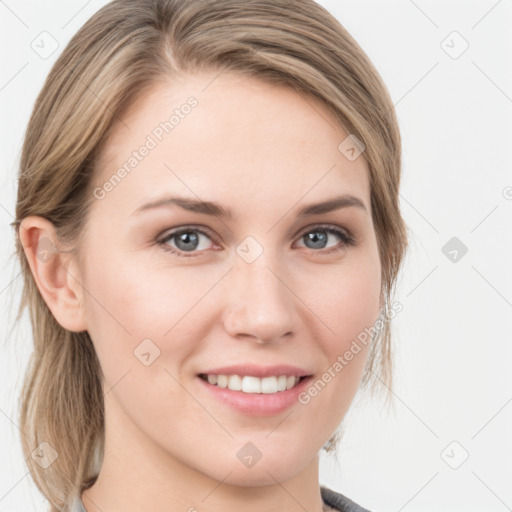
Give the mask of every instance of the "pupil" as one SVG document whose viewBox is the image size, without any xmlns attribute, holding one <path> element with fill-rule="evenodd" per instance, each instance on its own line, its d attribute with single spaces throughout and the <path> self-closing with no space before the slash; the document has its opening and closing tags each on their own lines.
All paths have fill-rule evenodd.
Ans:
<svg viewBox="0 0 512 512">
<path fill-rule="evenodd" d="M 322 231 L 316 231 L 314 232 L 308 233 L 306 236 L 308 241 L 310 241 L 314 243 L 313 247 L 316 248 L 323 248 L 327 240 L 327 236 L 326 232 Z M 320 235 L 319 237 L 317 234 L 318 232 Z"/>
<path fill-rule="evenodd" d="M 196 248 L 198 243 L 198 236 L 194 232 L 188 231 L 182 233 L 177 236 L 176 244 L 180 250 L 192 250 Z M 185 244 L 190 244 L 192 241 L 192 246 Z M 181 245 L 183 243 L 186 245 Z"/>
</svg>

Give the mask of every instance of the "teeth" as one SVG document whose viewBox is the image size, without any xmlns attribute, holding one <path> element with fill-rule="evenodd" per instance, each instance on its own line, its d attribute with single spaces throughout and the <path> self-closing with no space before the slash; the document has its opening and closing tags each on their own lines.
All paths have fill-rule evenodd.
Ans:
<svg viewBox="0 0 512 512">
<path fill-rule="evenodd" d="M 277 380 L 277 390 L 279 391 L 283 391 L 287 389 L 287 376 L 281 375 L 283 376 L 278 377 Z"/>
<path fill-rule="evenodd" d="M 239 391 L 243 389 L 243 382 L 241 377 L 237 375 L 234 375 L 229 377 L 229 379 L 227 379 L 227 384 L 225 387 L 230 387 L 228 388 L 235 391 Z"/>
<path fill-rule="evenodd" d="M 210 384 L 236 391 L 241 391 L 247 393 L 256 393 L 271 394 L 290 389 L 294 387 L 299 381 L 299 377 L 283 375 L 260 378 L 252 376 L 226 375 L 218 375 L 208 374 L 207 379 Z"/>
<path fill-rule="evenodd" d="M 260 393 L 263 391 L 261 390 L 262 384 L 262 379 L 256 377 L 250 376 L 244 376 L 242 379 L 242 391 L 246 393 Z M 230 385 L 231 378 L 229 378 L 228 383 L 228 388 L 231 390 Z"/>
</svg>

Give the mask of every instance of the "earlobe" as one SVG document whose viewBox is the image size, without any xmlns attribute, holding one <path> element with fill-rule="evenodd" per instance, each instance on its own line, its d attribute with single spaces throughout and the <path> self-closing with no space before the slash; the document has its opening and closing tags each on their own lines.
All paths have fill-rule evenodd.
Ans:
<svg viewBox="0 0 512 512">
<path fill-rule="evenodd" d="M 67 252 L 59 241 L 53 224 L 48 220 L 38 216 L 28 216 L 22 220 L 19 230 L 19 237 L 36 284 L 44 300 L 59 324 L 67 330 L 78 332 L 87 330 L 84 313 L 82 288 L 75 257 L 72 252 Z"/>
</svg>

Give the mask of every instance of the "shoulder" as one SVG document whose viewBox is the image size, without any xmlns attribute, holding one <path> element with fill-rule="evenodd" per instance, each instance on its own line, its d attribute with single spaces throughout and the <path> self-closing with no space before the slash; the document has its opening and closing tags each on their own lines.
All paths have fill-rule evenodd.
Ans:
<svg viewBox="0 0 512 512">
<path fill-rule="evenodd" d="M 324 486 L 320 486 L 322 499 L 324 503 L 332 507 L 341 512 L 370 512 L 370 511 L 362 507 L 345 496 L 329 488 Z"/>
</svg>

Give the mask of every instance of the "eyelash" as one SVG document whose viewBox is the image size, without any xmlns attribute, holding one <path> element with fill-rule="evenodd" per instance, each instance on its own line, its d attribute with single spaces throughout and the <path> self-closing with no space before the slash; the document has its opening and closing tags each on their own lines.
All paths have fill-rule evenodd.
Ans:
<svg viewBox="0 0 512 512">
<path fill-rule="evenodd" d="M 344 231 L 332 225 L 325 225 L 319 224 L 302 231 L 298 238 L 300 239 L 308 233 L 318 231 L 325 231 L 325 232 L 337 235 L 341 240 L 341 245 L 336 246 L 329 249 L 322 249 L 316 250 L 312 249 L 312 251 L 327 255 L 341 250 L 347 246 L 353 246 L 357 243 L 354 238 L 347 229 Z M 191 226 L 186 226 L 167 234 L 162 238 L 157 238 L 156 243 L 165 250 L 179 257 L 195 257 L 203 251 L 195 251 L 188 254 L 184 254 L 184 251 L 177 250 L 169 246 L 167 242 L 180 234 L 190 231 L 196 232 L 204 235 L 211 239 L 213 238 L 208 233 L 201 229 Z"/>
</svg>

